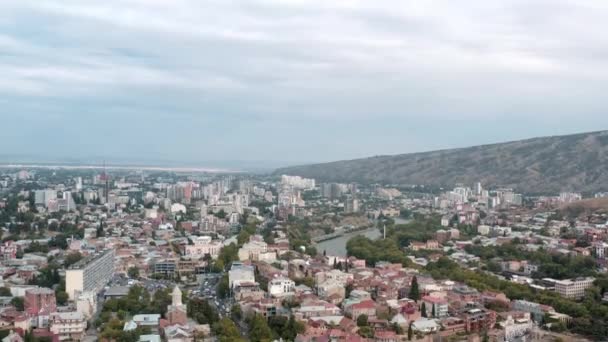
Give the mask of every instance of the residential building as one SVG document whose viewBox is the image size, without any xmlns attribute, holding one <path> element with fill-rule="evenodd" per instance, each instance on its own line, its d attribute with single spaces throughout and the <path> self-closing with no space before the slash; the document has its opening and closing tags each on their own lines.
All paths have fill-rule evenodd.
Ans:
<svg viewBox="0 0 608 342">
<path fill-rule="evenodd" d="M 76 299 L 76 304 L 77 312 L 81 313 L 87 320 L 92 318 L 95 314 L 97 310 L 97 294 L 93 292 L 82 292 Z"/>
<path fill-rule="evenodd" d="M 540 303 L 531 302 L 523 300 L 514 300 L 512 303 L 512 309 L 515 311 L 519 311 L 529 313 L 532 317 L 534 321 L 538 322 L 542 322 L 544 316 L 544 312 L 542 307 Z"/>
<path fill-rule="evenodd" d="M 293 295 L 295 290 L 295 282 L 290 279 L 286 277 L 279 277 L 273 279 L 269 281 L 268 286 L 268 292 L 270 296 L 276 297 L 280 297 L 288 295 Z"/>
<path fill-rule="evenodd" d="M 214 259 L 216 259 L 220 251 L 223 246 L 221 241 L 213 241 L 210 236 L 200 236 L 192 239 L 194 245 L 185 245 L 185 256 L 192 258 L 202 258 L 206 255 L 210 255 Z"/>
<path fill-rule="evenodd" d="M 49 322 L 49 330 L 54 334 L 59 336 L 59 340 L 74 340 L 78 341 L 83 339 L 87 326 L 87 322 L 85 318 L 81 313 L 75 312 L 55 312 L 50 315 Z"/>
<path fill-rule="evenodd" d="M 109 249 L 102 252 L 89 256 L 70 266 L 66 271 L 66 291 L 70 299 L 74 300 L 79 293 L 87 291 L 97 292 L 107 284 L 114 274 L 114 260 L 115 254 L 113 249 Z"/>
<path fill-rule="evenodd" d="M 254 267 L 249 265 L 241 264 L 243 263 L 234 262 L 231 267 L 229 271 L 229 287 L 232 288 L 236 285 L 244 282 L 249 283 L 255 283 Z"/>
<path fill-rule="evenodd" d="M 345 309 L 346 313 L 349 314 L 352 319 L 355 320 L 361 315 L 365 315 L 368 317 L 376 317 L 376 303 L 372 300 L 366 300 L 359 303 L 352 304 Z"/>
<path fill-rule="evenodd" d="M 22 342 L 24 341 L 22 337 L 17 333 L 11 330 L 7 336 L 2 339 L 2 342 Z"/>
<path fill-rule="evenodd" d="M 460 318 L 464 320 L 466 329 L 466 331 L 473 333 L 492 330 L 496 323 L 496 312 L 487 309 L 477 308 L 472 308 L 466 310 L 459 315 Z"/>
<path fill-rule="evenodd" d="M 34 288 L 32 289 L 28 289 L 25 291 L 24 302 L 24 307 L 26 312 L 31 315 L 49 314 L 57 311 L 56 299 L 55 295 L 55 291 L 49 288 Z"/>
<path fill-rule="evenodd" d="M 414 321 L 411 326 L 413 331 L 422 333 L 424 334 L 439 331 L 440 327 L 435 320 L 431 319 L 424 318 L 420 318 L 420 319 Z"/>
<path fill-rule="evenodd" d="M 10 241 L 6 241 L 0 245 L 0 256 L 6 261 L 15 259 L 17 255 L 19 248 L 15 242 L 8 240 Z"/>
<path fill-rule="evenodd" d="M 239 250 L 238 254 L 239 260 L 243 261 L 250 260 L 259 260 L 261 254 L 267 253 L 267 243 L 263 241 L 262 236 L 252 236 L 249 242 L 245 243 Z"/>
<path fill-rule="evenodd" d="M 422 298 L 422 302 L 426 305 L 425 306 L 427 317 L 439 318 L 448 316 L 448 303 L 447 299 L 438 297 L 430 296 L 426 296 Z"/>
<path fill-rule="evenodd" d="M 577 278 L 573 279 L 559 280 L 555 281 L 555 291 L 559 294 L 567 298 L 579 299 L 585 296 L 585 290 L 592 286 L 596 278 L 590 277 L 584 278 Z"/>
</svg>

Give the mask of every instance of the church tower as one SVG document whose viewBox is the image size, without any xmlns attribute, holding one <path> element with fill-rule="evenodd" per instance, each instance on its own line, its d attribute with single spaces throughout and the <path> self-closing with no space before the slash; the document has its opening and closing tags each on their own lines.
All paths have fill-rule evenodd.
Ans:
<svg viewBox="0 0 608 342">
<path fill-rule="evenodd" d="M 172 304 L 168 306 L 167 314 L 167 318 L 169 321 L 170 325 L 180 324 L 185 326 L 187 323 L 187 306 L 183 304 L 182 299 L 182 293 L 178 286 L 176 285 L 172 293 Z"/>
<path fill-rule="evenodd" d="M 172 306 L 174 307 L 181 306 L 182 304 L 182 293 L 178 286 L 176 285 L 172 293 Z"/>
</svg>

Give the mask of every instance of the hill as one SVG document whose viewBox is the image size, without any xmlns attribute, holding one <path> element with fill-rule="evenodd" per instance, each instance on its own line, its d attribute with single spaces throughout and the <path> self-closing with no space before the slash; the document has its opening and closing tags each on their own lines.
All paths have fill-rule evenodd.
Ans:
<svg viewBox="0 0 608 342">
<path fill-rule="evenodd" d="M 494 187 L 510 187 L 524 193 L 556 193 L 562 191 L 594 192 L 608 190 L 608 131 L 595 132 L 560 136 L 543 137 L 481 146 L 388 156 L 380 156 L 344 161 L 289 167 L 276 170 L 275 174 L 298 175 L 317 179 L 319 181 L 375 183 L 409 185 L 413 184 L 443 186 L 450 187 L 457 183 L 473 185 L 476 181 Z"/>
</svg>

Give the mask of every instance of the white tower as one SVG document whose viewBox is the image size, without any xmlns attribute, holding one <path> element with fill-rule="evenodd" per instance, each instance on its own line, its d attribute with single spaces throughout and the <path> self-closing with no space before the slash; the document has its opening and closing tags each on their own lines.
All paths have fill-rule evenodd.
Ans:
<svg viewBox="0 0 608 342">
<path fill-rule="evenodd" d="M 176 285 L 173 291 L 172 296 L 172 306 L 175 307 L 180 307 L 182 304 L 182 293 L 178 286 Z"/>
</svg>

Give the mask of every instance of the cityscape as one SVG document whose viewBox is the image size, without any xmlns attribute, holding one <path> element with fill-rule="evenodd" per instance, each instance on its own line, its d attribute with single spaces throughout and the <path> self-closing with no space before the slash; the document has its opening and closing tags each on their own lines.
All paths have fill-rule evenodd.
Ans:
<svg viewBox="0 0 608 342">
<path fill-rule="evenodd" d="M 372 184 L 322 182 L 293 175 L 90 169 L 34 168 L 1 169 L 0 176 L 0 210 L 2 277 L 0 317 L 10 340 L 22 340 L 213 341 L 433 341 L 439 338 L 454 341 L 592 340 L 605 335 L 608 301 L 607 249 L 608 195 L 604 192 L 586 195 L 570 192 L 535 197 L 487 184 L 457 184 L 450 189 Z"/>
<path fill-rule="evenodd" d="M 608 342 L 608 104 L 604 90 L 608 87 L 608 2 L 596 0 L 102 0 L 0 0 L 0 342 Z"/>
</svg>

